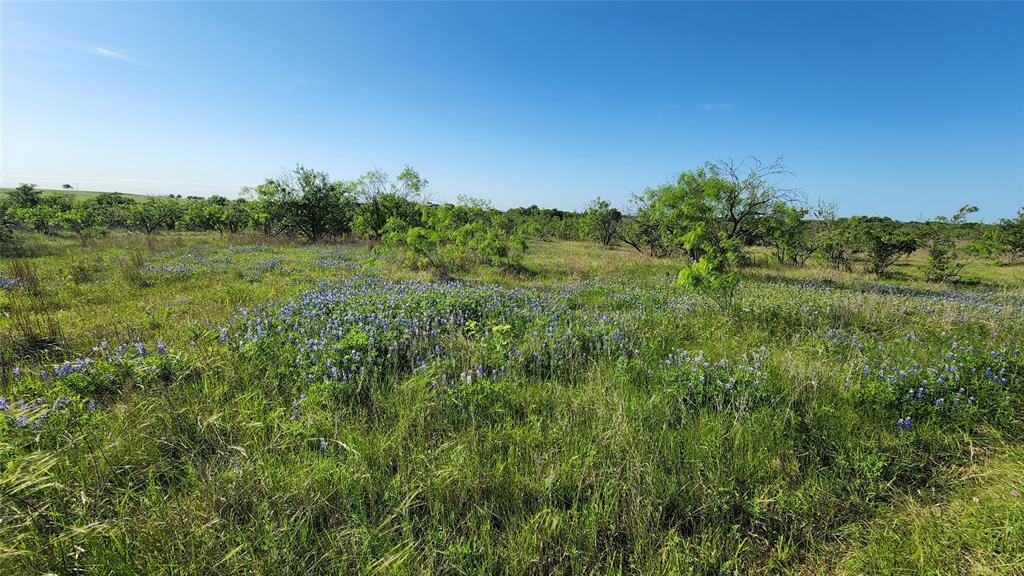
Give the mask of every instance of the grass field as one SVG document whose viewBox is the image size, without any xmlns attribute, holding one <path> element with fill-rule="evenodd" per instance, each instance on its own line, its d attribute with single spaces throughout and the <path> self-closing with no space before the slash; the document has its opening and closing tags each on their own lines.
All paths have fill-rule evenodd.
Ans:
<svg viewBox="0 0 1024 576">
<path fill-rule="evenodd" d="M 82 250 L 71 240 L 49 239 L 36 258 L 0 263 L 0 574 L 212 573 L 311 574 L 1024 574 L 1024 356 L 1024 267 L 975 262 L 966 270 L 969 286 L 923 284 L 919 255 L 896 267 L 898 279 L 884 282 L 859 274 L 758 264 L 744 274 L 734 313 L 672 285 L 680 263 L 580 242 L 534 243 L 521 276 L 481 270 L 441 285 L 362 245 L 307 246 L 246 236 L 113 234 Z"/>
</svg>

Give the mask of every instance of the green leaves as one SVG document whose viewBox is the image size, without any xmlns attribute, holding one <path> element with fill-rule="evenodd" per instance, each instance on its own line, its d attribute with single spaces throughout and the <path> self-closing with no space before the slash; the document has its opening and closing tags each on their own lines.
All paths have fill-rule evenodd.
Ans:
<svg viewBox="0 0 1024 576">
<path fill-rule="evenodd" d="M 483 265 L 506 270 L 519 268 L 526 250 L 526 244 L 522 235 L 516 232 L 510 233 L 499 224 L 500 214 L 485 203 L 469 198 L 460 198 L 460 204 L 422 207 L 420 218 L 421 225 L 412 225 L 398 218 L 392 218 L 385 227 L 382 240 L 385 246 L 404 249 L 412 256 L 416 267 L 431 269 L 441 278 L 448 278 L 452 273 L 466 269 L 474 265 Z"/>
<path fill-rule="evenodd" d="M 616 209 L 611 206 L 609 202 L 598 197 L 591 202 L 583 215 L 583 227 L 587 235 L 592 239 L 597 241 L 608 247 L 615 239 L 622 220 L 622 214 Z"/>
<path fill-rule="evenodd" d="M 275 180 L 269 180 L 255 189 L 267 212 L 269 222 L 276 230 L 302 235 L 308 242 L 315 242 L 329 236 L 338 236 L 351 232 L 351 224 L 356 207 L 354 182 L 332 181 L 327 173 L 299 166 L 290 173 Z"/>
</svg>

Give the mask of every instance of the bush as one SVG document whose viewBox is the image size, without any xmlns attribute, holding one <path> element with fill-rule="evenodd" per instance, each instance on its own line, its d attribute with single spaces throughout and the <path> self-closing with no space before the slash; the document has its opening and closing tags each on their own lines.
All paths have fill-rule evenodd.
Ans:
<svg viewBox="0 0 1024 576">
<path fill-rule="evenodd" d="M 777 202 L 773 207 L 769 215 L 765 218 L 763 235 L 766 243 L 774 249 L 776 261 L 782 265 L 786 263 L 803 265 L 813 252 L 809 231 L 808 222 L 804 219 L 808 211 L 782 202 Z"/>
<path fill-rule="evenodd" d="M 861 220 L 859 229 L 862 245 L 869 258 L 869 270 L 880 277 L 886 275 L 890 267 L 901 258 L 908 256 L 918 248 L 918 239 L 909 229 L 888 218 Z"/>
<path fill-rule="evenodd" d="M 69 275 L 72 281 L 76 284 L 84 284 L 92 281 L 102 268 L 102 261 L 98 256 L 92 259 L 85 258 L 76 260 L 71 264 L 69 271 Z"/>
<path fill-rule="evenodd" d="M 622 214 L 605 200 L 597 198 L 590 203 L 583 216 L 583 226 L 589 238 L 599 242 L 603 245 L 610 246 L 616 237 L 622 220 Z"/>
<path fill-rule="evenodd" d="M 932 281 L 943 282 L 951 281 L 958 277 L 966 263 L 961 260 L 954 235 L 954 227 L 962 224 L 968 215 L 978 211 L 976 206 L 965 205 L 951 218 L 939 217 L 929 222 L 925 234 L 928 253 L 928 259 L 925 270 L 927 278 Z"/>
<path fill-rule="evenodd" d="M 269 179 L 254 189 L 267 213 L 267 220 L 276 232 L 302 235 L 311 244 L 330 236 L 340 236 L 350 232 L 352 219 L 355 208 L 354 184 L 349 182 L 332 181 L 327 173 L 306 168 L 300 165 L 290 172 L 277 179 Z"/>
<path fill-rule="evenodd" d="M 500 226 L 497 213 L 484 201 L 463 197 L 457 205 L 450 204 L 436 207 L 423 207 L 419 224 L 411 224 L 398 218 L 391 218 L 384 230 L 383 239 L 384 245 L 405 250 L 412 258 L 414 267 L 431 269 L 439 278 L 448 278 L 454 273 L 465 270 L 474 265 L 483 265 L 508 271 L 521 269 L 526 246 L 523 236 L 518 233 L 510 234 Z"/>
<path fill-rule="evenodd" d="M 119 258 L 117 262 L 122 278 L 131 285 L 142 287 L 148 287 L 151 283 L 144 270 L 145 262 L 143 255 L 139 252 L 134 252 L 125 258 Z"/>
<path fill-rule="evenodd" d="M 43 290 L 43 285 L 37 273 L 35 264 L 30 260 L 15 259 L 10 262 L 10 276 L 20 288 L 34 295 L 41 294 Z"/>
<path fill-rule="evenodd" d="M 1024 258 L 1024 208 L 1021 208 L 1015 219 L 1004 219 L 1000 221 L 996 234 L 997 253 L 1009 261 L 1014 261 L 1020 258 Z"/>
<path fill-rule="evenodd" d="M 835 204 L 821 204 L 815 210 L 814 215 L 817 221 L 818 229 L 811 241 L 813 250 L 819 254 L 825 260 L 826 264 L 835 269 L 852 270 L 852 258 L 860 248 L 857 242 L 856 235 L 857 221 L 849 219 L 839 219 Z"/>
<path fill-rule="evenodd" d="M 0 257 L 12 257 L 20 255 L 22 244 L 14 229 L 15 223 L 13 218 L 9 213 L 9 208 L 8 204 L 4 202 L 0 202 Z"/>
<path fill-rule="evenodd" d="M 677 279 L 679 285 L 699 293 L 712 300 L 724 310 L 731 310 L 738 281 L 734 270 L 740 260 L 741 248 L 738 240 L 734 238 L 714 238 L 703 225 L 697 225 L 684 238 L 684 245 L 688 252 L 702 254 L 697 260 L 693 260 L 679 272 Z"/>
</svg>

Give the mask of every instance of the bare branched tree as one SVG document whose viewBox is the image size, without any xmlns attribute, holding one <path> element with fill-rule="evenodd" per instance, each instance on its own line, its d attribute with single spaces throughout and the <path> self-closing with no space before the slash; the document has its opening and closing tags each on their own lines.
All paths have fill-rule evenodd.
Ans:
<svg viewBox="0 0 1024 576">
<path fill-rule="evenodd" d="M 754 156 L 744 161 L 737 162 L 732 159 L 721 160 L 710 165 L 712 173 L 730 183 L 721 199 L 728 230 L 728 237 L 743 237 L 752 232 L 747 225 L 752 221 L 767 216 L 776 203 L 794 204 L 801 200 L 796 189 L 782 187 L 778 183 L 793 174 L 783 165 L 781 157 L 769 163 L 764 163 Z"/>
</svg>

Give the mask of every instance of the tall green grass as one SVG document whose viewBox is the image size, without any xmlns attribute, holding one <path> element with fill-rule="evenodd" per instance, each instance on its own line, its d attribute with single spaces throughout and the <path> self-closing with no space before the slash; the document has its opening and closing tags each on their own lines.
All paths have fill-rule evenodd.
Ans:
<svg viewBox="0 0 1024 576">
<path fill-rule="evenodd" d="M 814 269 L 759 268 L 743 279 L 735 313 L 728 314 L 669 283 L 678 264 L 579 243 L 537 243 L 528 260 L 530 276 L 502 276 L 483 271 L 469 278 L 558 303 L 560 328 L 550 336 L 526 307 L 480 311 L 475 325 L 452 325 L 435 339 L 444 358 L 388 365 L 362 380 L 328 383 L 294 366 L 298 343 L 276 336 L 251 346 L 238 342 L 248 317 L 273 312 L 321 282 L 341 282 L 357 276 L 421 279 L 363 248 L 243 245 L 212 235 L 181 235 L 145 244 L 128 235 L 105 239 L 91 248 L 89 274 L 76 271 L 84 255 L 60 251 L 30 260 L 40 288 L 34 295 L 19 287 L 0 292 L 1 395 L 12 404 L 0 415 L 0 573 L 246 573 L 533 574 L 1021 573 L 1022 507 L 1010 490 L 1024 491 L 1020 458 L 1024 362 L 1011 352 L 1024 346 L 1024 292 L 1003 277 L 981 293 L 905 281 L 897 287 Z M 965 393 L 954 413 L 954 396 L 908 401 L 902 382 L 932 380 L 926 368 L 943 365 L 955 341 Z M 28 352 L 12 318 L 15 309 L 48 315 L 60 328 L 62 343 Z M 579 343 L 579 352 L 542 365 L 509 350 L 537 351 L 562 340 Z M 93 358 L 92 373 L 52 378 L 55 364 L 81 357 Z M 368 349 L 360 337 L 344 335 L 335 354 Z M 146 355 L 107 353 L 121 343 L 143 343 Z M 621 330 L 622 349 L 588 345 Z M 35 419 L 50 412 L 38 429 L 15 424 L 17 414 Z M 1004 370 L 1005 387 L 985 376 L 992 367 Z M 912 412 L 914 425 L 902 431 L 896 421 Z M 459 377 L 484 366 L 486 377 Z M 418 306 L 426 300 L 400 300 L 398 306 Z"/>
</svg>

